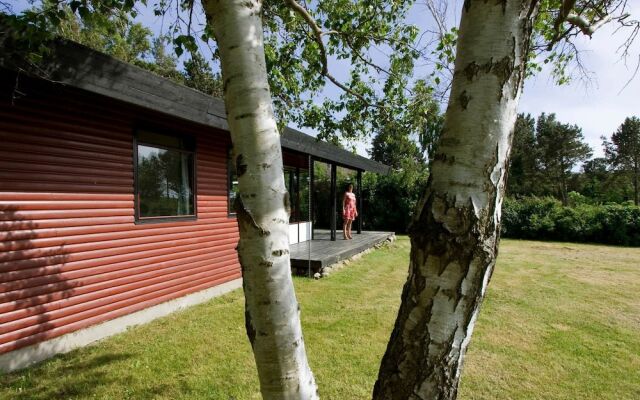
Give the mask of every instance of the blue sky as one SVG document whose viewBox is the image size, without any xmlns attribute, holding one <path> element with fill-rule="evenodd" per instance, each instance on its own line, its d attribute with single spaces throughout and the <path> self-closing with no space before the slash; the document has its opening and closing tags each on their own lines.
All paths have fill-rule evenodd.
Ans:
<svg viewBox="0 0 640 400">
<path fill-rule="evenodd" d="M 640 40 L 636 40 L 632 50 L 632 58 L 627 60 L 628 64 L 621 60 L 617 48 L 624 39 L 625 32 L 614 33 L 615 27 L 611 25 L 603 28 L 595 33 L 592 39 L 581 37 L 577 42 L 585 65 L 592 74 L 592 80 L 588 84 L 576 79 L 570 85 L 557 86 L 550 77 L 549 71 L 545 70 L 526 82 L 519 110 L 536 116 L 543 112 L 555 112 L 560 121 L 576 124 L 582 128 L 586 139 L 593 149 L 595 156 L 602 156 L 600 135 L 610 136 L 627 116 L 640 116 L 640 103 L 637 96 L 640 91 L 640 76 L 624 87 L 632 75 L 640 54 Z M 422 3 L 418 2 L 414 7 L 408 17 L 409 22 L 418 25 L 422 30 L 432 28 L 433 23 Z M 161 18 L 155 16 L 148 10 L 142 13 L 138 19 L 157 33 L 166 27 Z M 462 0 L 449 1 L 447 20 L 450 25 L 457 25 Z M 330 68 L 333 74 L 339 78 L 345 76 L 346 68 L 338 62 L 330 60 Z M 629 11 L 634 18 L 640 18 L 640 2 L 630 2 Z M 367 140 L 356 144 L 357 152 L 365 156 L 368 146 Z M 323 94 L 329 96 L 339 95 L 338 89 L 329 84 Z M 27 0 L 17 0 L 14 10 L 18 11 L 29 5 Z M 416 78 L 429 72 L 423 68 L 416 71 Z M 308 133 L 314 134 L 307 129 L 303 129 Z"/>
<path fill-rule="evenodd" d="M 575 124 L 581 127 L 586 140 L 594 151 L 594 156 L 603 156 L 601 135 L 609 137 L 628 116 L 640 116 L 640 74 L 625 87 L 640 59 L 640 40 L 636 40 L 632 48 L 631 56 L 625 64 L 617 50 L 629 32 L 621 31 L 614 35 L 615 25 L 610 24 L 595 33 L 591 39 L 585 36 L 580 37 L 575 43 L 582 52 L 582 59 L 587 69 L 592 72 L 591 81 L 587 83 L 576 79 L 568 85 L 557 86 L 551 77 L 549 69 L 545 69 L 541 73 L 525 82 L 525 86 L 518 111 L 536 116 L 543 112 L 555 112 L 560 121 Z M 414 23 L 424 29 L 428 29 L 432 23 L 423 5 L 418 2 L 409 18 L 410 23 Z M 453 0 L 449 2 L 447 18 L 449 25 L 458 25 L 462 0 Z M 640 1 L 629 2 L 628 11 L 634 19 L 640 19 Z"/>
<path fill-rule="evenodd" d="M 577 81 L 567 86 L 558 86 L 553 83 L 547 71 L 527 81 L 520 106 L 520 111 L 537 115 L 543 111 L 556 113 L 559 120 L 576 124 L 582 128 L 586 139 L 594 150 L 596 156 L 602 156 L 601 135 L 609 137 L 628 116 L 640 116 L 640 103 L 638 97 L 640 90 L 640 74 L 625 87 L 625 85 L 631 78 L 640 56 L 640 44 L 637 40 L 633 47 L 632 56 L 627 61 L 627 65 L 616 50 L 625 38 L 625 32 L 614 33 L 614 25 L 604 27 L 594 34 L 592 39 L 585 37 L 579 38 L 578 45 L 584 51 L 583 58 L 587 68 L 593 72 L 593 81 L 589 86 Z M 634 2 L 630 7 L 632 16 L 636 18 L 640 17 L 640 4 Z"/>
</svg>

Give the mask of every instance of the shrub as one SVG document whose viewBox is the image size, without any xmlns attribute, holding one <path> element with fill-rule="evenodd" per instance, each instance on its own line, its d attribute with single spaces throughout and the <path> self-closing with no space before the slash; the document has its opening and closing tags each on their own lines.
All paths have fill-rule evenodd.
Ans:
<svg viewBox="0 0 640 400">
<path fill-rule="evenodd" d="M 586 204 L 577 196 L 573 196 L 576 201 L 572 207 L 564 207 L 557 199 L 529 197 L 516 200 L 507 198 L 503 205 L 502 232 L 504 237 L 527 239 L 579 242 L 589 242 L 633 246 L 640 246 L 640 208 L 631 204 L 618 204 L 596 205 Z"/>
</svg>

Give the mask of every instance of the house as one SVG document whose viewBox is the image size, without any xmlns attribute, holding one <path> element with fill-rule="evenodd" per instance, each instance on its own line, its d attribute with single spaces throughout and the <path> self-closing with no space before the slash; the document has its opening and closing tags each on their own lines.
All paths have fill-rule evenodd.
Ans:
<svg viewBox="0 0 640 400">
<path fill-rule="evenodd" d="M 235 185 L 229 154 L 231 145 L 223 102 L 174 83 L 146 71 L 75 44 L 61 43 L 54 49 L 48 67 L 52 82 L 0 67 L 0 370 L 9 371 L 88 343 L 239 287 L 241 275 L 235 249 L 239 234 L 232 207 Z M 313 176 L 306 180 L 314 162 L 329 163 L 331 167 L 333 204 L 315 205 L 333 208 L 331 236 L 335 239 L 335 170 L 337 165 L 358 171 L 387 172 L 387 167 L 288 128 L 282 134 L 285 174 L 292 198 L 291 243 L 307 241 L 314 231 L 308 214 L 301 210 L 300 192 L 303 181 L 314 183 Z"/>
</svg>

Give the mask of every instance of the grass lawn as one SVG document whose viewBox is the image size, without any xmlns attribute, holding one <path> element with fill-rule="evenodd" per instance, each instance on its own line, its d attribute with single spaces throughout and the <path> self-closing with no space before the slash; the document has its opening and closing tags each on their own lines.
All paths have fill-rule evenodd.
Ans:
<svg viewBox="0 0 640 400">
<path fill-rule="evenodd" d="M 585 245 L 503 240 L 497 267 L 470 346 L 460 389 L 462 399 L 640 399 L 640 249 Z M 237 291 L 207 303 L 137 328 L 89 347 L 49 360 L 30 369 L 0 377 L 0 399 L 66 399 L 87 398 L 110 399 L 260 399 L 255 367 L 244 329 L 242 292 Z M 407 238 L 401 238 L 393 246 L 370 253 L 347 268 L 319 281 L 296 279 L 296 288 L 301 304 L 307 351 L 319 385 L 322 398 L 344 400 L 369 398 L 394 319 L 407 269 L 409 244 Z"/>
</svg>

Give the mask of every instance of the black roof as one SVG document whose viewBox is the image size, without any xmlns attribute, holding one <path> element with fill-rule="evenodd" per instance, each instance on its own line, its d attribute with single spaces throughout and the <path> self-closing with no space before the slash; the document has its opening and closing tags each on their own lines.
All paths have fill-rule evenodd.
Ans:
<svg viewBox="0 0 640 400">
<path fill-rule="evenodd" d="M 224 130 L 229 130 L 223 99 L 216 98 L 176 83 L 146 70 L 70 41 L 59 41 L 54 44 L 46 65 L 45 70 L 50 79 L 61 83 L 183 119 Z M 291 128 L 285 128 L 281 136 L 282 147 L 307 154 L 326 162 L 331 162 L 351 168 L 385 174 L 391 170 L 388 166 L 350 152 Z"/>
</svg>

